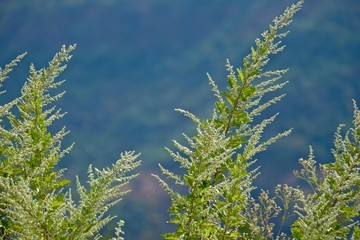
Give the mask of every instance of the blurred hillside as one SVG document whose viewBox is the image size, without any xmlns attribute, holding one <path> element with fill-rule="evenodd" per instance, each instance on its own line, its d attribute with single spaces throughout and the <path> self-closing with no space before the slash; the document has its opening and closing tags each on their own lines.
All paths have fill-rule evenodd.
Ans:
<svg viewBox="0 0 360 240">
<path fill-rule="evenodd" d="M 172 169 L 172 162 L 164 150 L 165 146 L 171 147 L 171 139 L 181 139 L 180 133 L 185 132 L 190 135 L 194 128 L 191 122 L 174 112 L 173 108 L 185 108 L 205 118 L 211 113 L 214 101 L 206 76 L 208 71 L 221 88 L 226 87 L 225 59 L 229 58 L 233 65 L 238 66 L 254 42 L 275 16 L 280 14 L 293 1 L 265 0 L 254 1 L 236 0 L 178 1 L 150 0 L 66 0 L 62 1 L 40 0 L 6 0 L 0 2 L 0 67 L 4 65 L 21 53 L 27 51 L 28 55 L 10 76 L 5 85 L 8 93 L 1 96 L 0 104 L 19 95 L 19 89 L 28 75 L 28 66 L 31 61 L 39 68 L 45 66 L 61 45 L 77 43 L 77 48 L 66 72 L 61 76 L 67 80 L 63 87 L 68 92 L 58 105 L 68 113 L 58 126 L 65 125 L 71 132 L 64 145 L 76 142 L 75 148 L 60 165 L 67 168 L 67 177 L 73 180 L 75 175 L 79 175 L 85 181 L 87 167 L 90 163 L 99 168 L 107 166 L 114 162 L 121 151 L 134 150 L 142 153 L 141 175 L 132 186 L 133 190 L 114 212 L 126 221 L 125 230 L 127 239 L 160 239 L 159 235 L 171 227 L 165 223 L 167 216 L 168 199 L 150 174 L 158 172 L 158 162 Z M 280 112 L 278 119 L 268 130 L 268 136 L 284 129 L 294 128 L 293 134 L 270 148 L 266 153 L 258 156 L 262 174 L 257 181 L 260 187 L 272 189 L 278 183 L 296 184 L 292 174 L 300 157 L 307 157 L 309 145 L 313 145 L 318 162 L 326 162 L 331 160 L 332 135 L 339 123 L 351 124 L 353 98 L 360 103 L 360 1 L 354 0 L 306 1 L 303 9 L 296 17 L 290 28 L 291 34 L 283 41 L 287 46 L 284 52 L 272 59 L 271 68 L 291 68 L 285 79 L 290 81 L 283 91 L 288 95 L 284 100 L 269 111 L 268 115 Z"/>
</svg>

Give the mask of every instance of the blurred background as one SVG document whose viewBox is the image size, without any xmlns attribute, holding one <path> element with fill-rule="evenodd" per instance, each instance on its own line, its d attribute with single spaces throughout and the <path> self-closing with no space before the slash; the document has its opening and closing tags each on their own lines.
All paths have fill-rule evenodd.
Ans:
<svg viewBox="0 0 360 240">
<path fill-rule="evenodd" d="M 69 113 L 57 125 L 67 127 L 71 132 L 64 141 L 65 146 L 75 142 L 74 150 L 60 163 L 60 168 L 67 168 L 66 177 L 74 181 L 76 174 L 85 183 L 88 164 L 101 168 L 115 163 L 121 151 L 132 150 L 141 152 L 142 166 L 136 171 L 142 174 L 131 184 L 132 190 L 119 205 L 111 209 L 112 213 L 125 220 L 125 239 L 160 239 L 160 234 L 175 228 L 167 223 L 170 200 L 150 174 L 159 174 L 158 163 L 176 171 L 176 167 L 163 148 L 172 146 L 172 139 L 182 140 L 181 133 L 192 135 L 195 126 L 187 119 L 173 111 L 174 107 L 186 109 L 203 118 L 210 116 L 215 101 L 206 76 L 207 71 L 222 89 L 226 86 L 225 62 L 228 57 L 234 66 L 239 66 L 257 37 L 266 29 L 271 21 L 293 2 L 288 0 L 201 0 L 197 1 L 135 0 L 1 0 L 0 5 L 0 67 L 27 50 L 27 56 L 4 83 L 7 94 L 1 95 L 0 104 L 20 95 L 20 88 L 28 75 L 29 64 L 33 62 L 38 69 L 46 65 L 63 44 L 78 44 L 68 68 L 61 77 L 68 81 L 60 88 L 68 92 L 56 105 Z M 265 137 L 290 128 L 294 128 L 292 135 L 280 141 L 258 156 L 262 174 L 256 181 L 257 186 L 273 191 L 277 183 L 300 184 L 293 176 L 292 171 L 299 168 L 298 159 L 307 157 L 309 145 L 314 147 L 316 158 L 320 163 L 332 161 L 330 150 L 332 146 L 333 134 L 339 123 L 352 124 L 352 99 L 357 100 L 360 106 L 360 0 L 320 0 L 316 1 L 306 1 L 302 11 L 298 13 L 289 29 L 292 33 L 283 41 L 287 46 L 284 52 L 272 58 L 270 65 L 273 69 L 290 68 L 284 79 L 291 82 L 280 92 L 288 94 L 286 98 L 268 111 L 268 115 L 280 112 L 278 119 L 267 130 Z M 115 222 L 102 232 L 107 239 L 112 235 Z"/>
</svg>

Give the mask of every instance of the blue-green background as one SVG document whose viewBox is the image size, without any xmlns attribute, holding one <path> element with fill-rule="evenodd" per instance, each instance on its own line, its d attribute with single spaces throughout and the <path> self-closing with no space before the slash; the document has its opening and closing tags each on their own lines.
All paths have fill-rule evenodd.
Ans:
<svg viewBox="0 0 360 240">
<path fill-rule="evenodd" d="M 226 87 L 225 59 L 229 58 L 233 65 L 238 66 L 249 49 L 275 16 L 281 14 L 286 6 L 294 2 L 287 0 L 201 0 L 197 1 L 135 0 L 2 0 L 0 4 L 0 66 L 4 66 L 19 54 L 27 50 L 28 54 L 5 84 L 7 95 L 1 95 L 1 104 L 18 95 L 19 89 L 26 79 L 29 63 L 33 62 L 38 68 L 45 66 L 62 45 L 77 43 L 77 48 L 66 72 L 61 76 L 68 81 L 61 87 L 68 92 L 57 105 L 68 113 L 58 126 L 65 125 L 71 132 L 63 144 L 76 143 L 73 151 L 61 162 L 60 167 L 67 167 L 67 177 L 73 180 L 77 174 L 85 181 L 87 167 L 90 163 L 99 168 L 107 166 L 114 162 L 122 151 L 133 150 L 141 152 L 142 166 L 138 170 L 141 174 L 132 184 L 132 191 L 112 212 L 126 221 L 126 239 L 160 239 L 159 235 L 173 228 L 165 223 L 168 218 L 167 209 L 170 202 L 150 173 L 159 173 L 157 164 L 161 163 L 172 169 L 176 169 L 163 147 L 171 147 L 171 139 L 181 139 L 181 132 L 192 134 L 194 127 L 190 121 L 173 111 L 174 108 L 185 108 L 202 117 L 210 116 L 214 101 L 205 73 L 209 72 L 221 88 Z M 292 170 L 298 168 L 298 158 L 307 156 L 309 145 L 313 145 L 317 160 L 322 163 L 331 161 L 332 135 L 339 123 L 352 124 L 352 98 L 360 102 L 359 56 L 360 52 L 360 0 L 308 0 L 290 27 L 291 33 L 284 41 L 287 47 L 284 52 L 273 58 L 270 64 L 273 68 L 291 68 L 285 78 L 291 82 L 281 91 L 288 96 L 265 114 L 281 113 L 276 122 L 268 128 L 266 136 L 294 127 L 292 135 L 274 145 L 265 153 L 258 156 L 262 174 L 256 181 L 259 187 L 273 189 L 277 183 L 299 184 L 292 176 Z M 111 227 L 104 230 L 104 234 L 113 232 Z"/>
</svg>

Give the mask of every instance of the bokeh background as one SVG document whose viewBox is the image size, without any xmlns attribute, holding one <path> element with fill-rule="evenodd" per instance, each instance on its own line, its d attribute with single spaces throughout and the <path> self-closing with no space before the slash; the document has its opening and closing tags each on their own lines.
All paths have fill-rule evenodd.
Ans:
<svg viewBox="0 0 360 240">
<path fill-rule="evenodd" d="M 142 174 L 131 184 L 132 191 L 118 206 L 111 209 L 112 213 L 125 220 L 126 239 L 160 239 L 159 235 L 174 228 L 167 223 L 169 199 L 151 175 L 160 173 L 156 164 L 160 163 L 171 169 L 177 169 L 163 147 L 172 147 L 171 139 L 181 139 L 182 131 L 190 135 L 194 132 L 194 124 L 172 110 L 176 108 L 184 108 L 204 118 L 211 114 L 215 99 L 208 84 L 206 73 L 210 73 L 221 89 L 226 86 L 225 62 L 228 57 L 234 66 L 239 66 L 251 47 L 273 18 L 281 13 L 293 0 L 201 0 L 197 1 L 133 0 L 1 0 L 0 5 L 0 66 L 4 66 L 19 54 L 28 51 L 27 56 L 11 75 L 5 86 L 7 94 L 1 95 L 0 104 L 20 95 L 19 90 L 26 79 L 31 61 L 39 68 L 46 65 L 63 44 L 78 44 L 66 72 L 61 76 L 68 81 L 60 88 L 67 91 L 65 97 L 59 101 L 58 106 L 68 113 L 58 126 L 65 125 L 71 132 L 65 140 L 64 146 L 76 142 L 74 149 L 61 163 L 59 167 L 68 169 L 66 177 L 73 180 L 77 174 L 85 182 L 88 164 L 100 168 L 111 165 L 123 150 L 134 150 L 141 152 L 142 165 L 137 171 Z M 321 163 L 332 161 L 330 150 L 334 132 L 339 123 L 352 124 L 352 99 L 357 100 L 360 106 L 360 0 L 318 0 L 307 1 L 289 29 L 292 33 L 283 41 L 287 46 L 285 51 L 271 60 L 270 67 L 275 68 L 291 68 L 284 80 L 291 81 L 282 91 L 288 97 L 268 111 L 269 115 L 280 111 L 277 121 L 267 129 L 266 136 L 290 128 L 294 128 L 292 135 L 270 147 L 268 151 L 258 156 L 262 174 L 255 182 L 259 187 L 273 190 L 277 183 L 299 184 L 292 176 L 292 170 L 299 168 L 298 159 L 307 156 L 309 144 L 314 147 L 317 160 Z M 115 225 L 111 225 L 102 232 L 108 239 L 111 235 Z"/>
</svg>

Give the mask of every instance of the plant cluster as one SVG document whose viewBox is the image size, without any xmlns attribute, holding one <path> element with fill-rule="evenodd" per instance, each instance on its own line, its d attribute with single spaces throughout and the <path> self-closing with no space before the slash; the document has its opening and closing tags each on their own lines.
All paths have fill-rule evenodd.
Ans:
<svg viewBox="0 0 360 240">
<path fill-rule="evenodd" d="M 65 114 L 55 107 L 52 103 L 59 99 L 64 93 L 53 93 L 64 81 L 54 81 L 66 67 L 64 63 L 71 59 L 70 53 L 76 46 L 63 47 L 54 57 L 47 68 L 36 70 L 34 65 L 30 65 L 30 76 L 22 88 L 20 97 L 0 107 L 0 159 L 0 215 L 1 219 L 0 234 L 3 239 L 96 239 L 100 238 L 99 230 L 115 217 L 107 214 L 109 208 L 119 202 L 122 196 L 128 192 L 121 187 L 127 183 L 137 175 L 129 173 L 139 165 L 138 154 L 131 152 L 122 153 L 119 160 L 110 168 L 100 170 L 89 165 L 88 172 L 88 188 L 82 185 L 77 177 L 76 181 L 77 191 L 80 197 L 78 202 L 73 201 L 71 190 L 64 191 L 64 187 L 71 181 L 63 179 L 64 170 L 54 171 L 55 167 L 61 158 L 70 151 L 72 146 L 62 149 L 61 142 L 68 132 L 64 128 L 53 134 L 48 128 Z M 24 53 L 0 70 L 0 82 L 4 81 L 11 69 L 24 57 Z M 121 231 L 117 230 L 117 239 L 121 239 Z M 120 220 L 119 227 L 124 223 Z"/>
<path fill-rule="evenodd" d="M 283 98 L 284 94 L 278 95 L 274 94 L 288 83 L 280 80 L 287 70 L 266 70 L 271 55 L 280 53 L 284 49 L 281 40 L 289 33 L 283 29 L 290 24 L 295 13 L 301 9 L 303 0 L 286 9 L 283 14 L 275 18 L 269 28 L 255 41 L 255 45 L 243 60 L 241 67 L 234 68 L 228 60 L 226 66 L 228 73 L 227 80 L 228 86 L 225 91 L 220 91 L 214 80 L 208 75 L 209 82 L 216 99 L 212 116 L 204 120 L 185 110 L 176 110 L 192 120 L 197 127 L 194 137 L 183 134 L 186 144 L 173 141 L 176 150 L 166 149 L 184 173 L 172 172 L 160 165 L 160 170 L 171 182 L 159 176 L 153 175 L 169 195 L 172 203 L 169 209 L 171 223 L 177 226 L 174 232 L 163 234 L 163 239 L 311 239 L 360 239 L 359 213 L 360 208 L 360 111 L 354 100 L 353 126 L 343 134 L 341 124 L 335 134 L 333 154 L 334 162 L 317 165 L 311 147 L 308 159 L 300 159 L 301 169 L 293 173 L 309 184 L 310 191 L 284 184 L 276 187 L 274 195 L 263 189 L 256 197 L 254 193 L 254 179 L 260 174 L 256 155 L 281 138 L 290 134 L 291 128 L 267 139 L 263 138 L 264 129 L 276 119 L 277 114 L 263 119 L 263 112 Z M 66 68 L 65 62 L 71 59 L 70 53 L 76 46 L 72 45 L 61 49 L 49 63 L 49 67 L 38 70 L 31 64 L 29 77 L 21 90 L 21 96 L 0 107 L 0 236 L 5 239 L 101 239 L 100 229 L 115 217 L 108 214 L 109 207 L 116 205 L 128 191 L 123 187 L 138 175 L 131 172 L 140 164 L 139 155 L 134 152 L 124 152 L 112 167 L 100 170 L 90 165 L 88 169 L 88 187 L 83 185 L 76 178 L 76 188 L 80 201 L 73 200 L 71 190 L 64 190 L 70 181 L 63 178 L 64 170 L 55 170 L 57 163 L 71 150 L 72 146 L 63 148 L 61 142 L 68 133 L 65 127 L 54 133 L 49 128 L 65 114 L 53 104 L 65 94 L 54 92 L 64 82 L 55 80 Z M 6 80 L 15 65 L 23 58 L 24 53 L 0 70 L 0 83 Z M 119 220 L 114 239 L 122 239 L 124 221 Z M 291 236 L 287 236 L 282 229 L 285 224 L 291 225 Z M 291 223 L 289 216 L 297 216 Z"/>
</svg>

